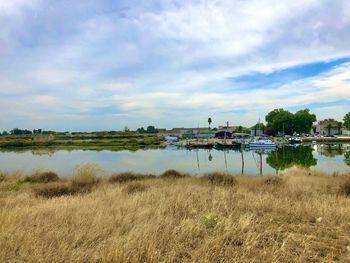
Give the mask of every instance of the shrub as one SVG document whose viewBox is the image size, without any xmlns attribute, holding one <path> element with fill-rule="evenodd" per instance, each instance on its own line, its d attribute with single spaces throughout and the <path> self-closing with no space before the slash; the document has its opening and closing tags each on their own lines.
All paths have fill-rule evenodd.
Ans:
<svg viewBox="0 0 350 263">
<path fill-rule="evenodd" d="M 280 177 L 274 176 L 270 176 L 268 177 L 264 180 L 264 184 L 266 185 L 273 186 L 280 186 L 284 184 L 284 180 Z"/>
<path fill-rule="evenodd" d="M 345 195 L 349 197 L 350 195 L 350 177 L 348 176 L 345 180 L 340 187 L 340 193 Z"/>
<path fill-rule="evenodd" d="M 79 166 L 77 170 L 79 172 L 72 179 L 72 186 L 78 188 L 82 191 L 89 191 L 91 190 L 93 186 L 97 185 L 100 181 L 101 180 L 97 177 L 97 173 L 101 170 L 95 165 L 91 164 L 84 164 L 86 165 Z"/>
<path fill-rule="evenodd" d="M 36 173 L 30 176 L 27 176 L 24 180 L 25 182 L 36 183 L 45 183 L 57 181 L 59 180 L 59 178 L 57 174 L 53 172 L 42 172 L 40 173 Z"/>
<path fill-rule="evenodd" d="M 76 194 L 80 192 L 78 187 L 74 187 L 72 184 L 68 183 L 62 183 L 54 182 L 56 183 L 51 183 L 34 187 L 33 190 L 36 197 L 40 197 L 51 198 L 56 197 Z"/>
<path fill-rule="evenodd" d="M 213 185 L 220 186 L 233 186 L 237 185 L 237 181 L 236 178 L 228 174 L 217 172 L 213 172 L 215 173 L 210 173 L 205 175 L 203 178 L 206 181 Z"/>
<path fill-rule="evenodd" d="M 141 174 L 138 174 L 130 172 L 126 172 L 122 173 L 114 174 L 109 178 L 109 182 L 114 183 L 122 183 L 139 180 L 146 178 L 146 176 Z"/>
<path fill-rule="evenodd" d="M 0 182 L 5 181 L 5 175 L 4 174 L 0 172 Z"/>
<path fill-rule="evenodd" d="M 184 173 L 181 173 L 175 170 L 171 169 L 166 171 L 162 174 L 161 175 L 160 177 L 163 178 L 173 178 L 175 179 L 180 178 L 189 177 L 189 175 Z"/>
<path fill-rule="evenodd" d="M 143 192 L 147 190 L 148 187 L 145 185 L 141 183 L 137 182 L 133 182 L 124 187 L 122 191 L 127 194 L 134 194 L 139 192 Z"/>
</svg>

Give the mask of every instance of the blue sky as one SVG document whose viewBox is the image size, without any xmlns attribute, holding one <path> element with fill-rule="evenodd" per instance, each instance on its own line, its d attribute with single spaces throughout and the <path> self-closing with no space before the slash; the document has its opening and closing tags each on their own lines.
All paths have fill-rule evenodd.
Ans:
<svg viewBox="0 0 350 263">
<path fill-rule="evenodd" d="M 37 128 L 61 130 L 108 130 L 121 129 L 126 126 L 134 128 L 151 124 L 160 127 L 205 126 L 210 115 L 214 125 L 221 125 L 225 122 L 250 126 L 272 109 L 281 107 L 294 111 L 307 107 L 317 114 L 318 119 L 327 118 L 341 119 L 350 108 L 350 2 L 345 0 L 297 0 L 293 1 L 261 0 L 219 0 L 211 1 L 197 0 L 177 1 L 91 0 L 61 1 L 45 0 L 0 0 L 0 129 L 10 129 L 16 127 L 33 129 Z"/>
</svg>

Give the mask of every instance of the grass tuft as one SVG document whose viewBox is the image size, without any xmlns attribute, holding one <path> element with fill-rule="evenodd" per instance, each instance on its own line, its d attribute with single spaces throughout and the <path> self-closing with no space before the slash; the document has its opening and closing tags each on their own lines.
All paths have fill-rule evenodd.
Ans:
<svg viewBox="0 0 350 263">
<path fill-rule="evenodd" d="M 123 172 L 125 173 L 120 173 L 114 174 L 109 178 L 109 182 L 112 183 L 124 183 L 132 181 L 136 181 L 145 179 L 150 178 L 155 178 L 155 176 L 153 175 L 145 175 L 136 173 L 128 172 Z"/>
<path fill-rule="evenodd" d="M 47 171 L 49 172 L 46 172 L 36 173 L 30 176 L 27 176 L 24 180 L 24 182 L 35 183 L 45 183 L 57 181 L 59 180 L 59 178 L 57 174 L 53 172 Z"/>
<path fill-rule="evenodd" d="M 269 176 L 264 180 L 264 184 L 266 185 L 273 186 L 275 187 L 280 186 L 284 184 L 284 180 L 280 177 L 274 176 Z"/>
<path fill-rule="evenodd" d="M 164 173 L 159 176 L 162 178 L 168 178 L 175 179 L 189 177 L 189 175 L 185 173 L 182 173 L 172 169 L 165 171 Z"/>
<path fill-rule="evenodd" d="M 63 196 L 69 196 L 84 192 L 81 190 L 86 190 L 86 189 L 75 186 L 73 184 L 65 182 L 56 182 L 52 183 L 35 186 L 33 189 L 35 196 L 38 197 L 51 198 Z"/>
<path fill-rule="evenodd" d="M 205 181 L 212 185 L 219 186 L 233 186 L 237 185 L 237 181 L 236 178 L 231 175 L 223 173 L 217 172 L 212 172 L 214 173 L 209 173 L 202 177 L 204 181 Z"/>
<path fill-rule="evenodd" d="M 79 172 L 72 179 L 71 183 L 73 188 L 77 188 L 79 192 L 90 192 L 94 186 L 95 186 L 100 183 L 101 180 L 97 175 L 100 171 L 99 167 L 95 165 L 91 164 L 84 164 L 86 165 L 79 166 L 77 170 Z"/>
<path fill-rule="evenodd" d="M 139 182 L 134 182 L 130 183 L 123 188 L 122 191 L 127 194 L 133 194 L 137 193 L 144 192 L 146 191 L 148 187 L 144 184 Z"/>
<path fill-rule="evenodd" d="M 341 194 L 345 194 L 343 195 L 350 197 L 350 176 L 347 176 L 347 177 L 342 184 L 341 183 L 340 190 Z"/>
</svg>

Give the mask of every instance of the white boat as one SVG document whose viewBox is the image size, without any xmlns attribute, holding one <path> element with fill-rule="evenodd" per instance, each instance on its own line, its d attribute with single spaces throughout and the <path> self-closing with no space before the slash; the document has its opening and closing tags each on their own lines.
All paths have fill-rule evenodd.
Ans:
<svg viewBox="0 0 350 263">
<path fill-rule="evenodd" d="M 262 149 L 271 148 L 276 148 L 277 146 L 276 144 L 269 139 L 266 139 L 262 140 L 257 140 L 249 143 L 249 147 L 252 148 L 258 148 Z"/>
</svg>

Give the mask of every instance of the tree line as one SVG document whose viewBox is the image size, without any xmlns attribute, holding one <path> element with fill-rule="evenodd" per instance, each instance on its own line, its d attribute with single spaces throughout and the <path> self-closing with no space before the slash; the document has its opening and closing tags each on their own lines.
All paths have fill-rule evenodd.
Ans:
<svg viewBox="0 0 350 263">
<path fill-rule="evenodd" d="M 282 108 L 278 109 L 275 109 L 267 114 L 265 118 L 266 124 L 267 122 L 266 128 L 264 125 L 264 133 L 271 135 L 276 135 L 281 134 L 292 135 L 296 133 L 299 134 L 306 134 L 310 133 L 314 123 L 317 119 L 315 114 L 311 113 L 309 109 L 303 109 L 296 112 L 292 113 L 287 110 Z M 327 127 L 329 130 L 333 128 L 338 128 L 340 133 L 342 127 L 350 128 L 350 112 L 345 115 L 343 119 L 344 123 L 337 121 L 333 119 L 325 119 L 324 121 L 330 122 Z M 332 125 L 331 122 L 337 122 L 336 125 Z"/>
</svg>

